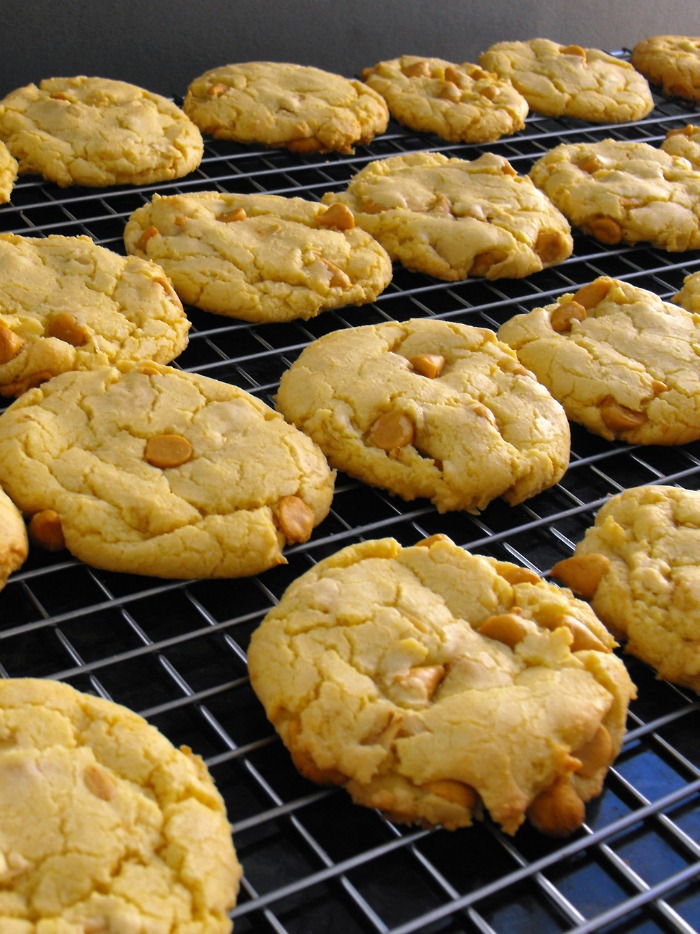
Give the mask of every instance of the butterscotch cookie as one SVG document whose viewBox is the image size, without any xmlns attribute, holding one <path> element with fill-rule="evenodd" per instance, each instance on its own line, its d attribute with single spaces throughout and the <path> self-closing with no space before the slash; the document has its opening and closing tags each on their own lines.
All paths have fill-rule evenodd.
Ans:
<svg viewBox="0 0 700 934">
<path fill-rule="evenodd" d="M 700 273 L 696 272 L 685 277 L 681 289 L 672 297 L 672 301 L 693 314 L 694 315 L 700 315 Z"/>
<path fill-rule="evenodd" d="M 281 551 L 287 543 L 305 541 L 330 508 L 334 477 L 318 447 L 257 398 L 235 387 L 210 378 L 151 363 L 65 373 L 25 393 L 3 413 L 0 423 L 0 481 L 19 508 L 30 517 L 29 533 L 39 543 L 51 548 L 67 547 L 73 555 L 98 568 L 171 578 L 232 577 L 255 574 L 286 561 Z"/>
<path fill-rule="evenodd" d="M 361 78 L 386 100 L 391 115 L 402 124 L 417 131 L 434 133 L 447 141 L 489 142 L 514 133 L 523 128 L 528 111 L 528 103 L 511 83 L 471 63 L 456 64 L 439 58 L 404 55 L 399 58 L 382 61 L 362 72 Z"/>
<path fill-rule="evenodd" d="M 14 90 L 0 102 L 0 136 L 19 163 L 20 173 L 37 173 L 61 186 L 79 185 L 100 187 L 121 184 L 146 184 L 185 176 L 200 164 L 203 153 L 203 143 L 200 131 L 178 106 L 166 98 L 123 81 L 82 76 L 52 78 Z"/>
<path fill-rule="evenodd" d="M 471 161 L 448 157 L 441 153 L 417 152 L 371 162 L 355 175 L 344 192 L 328 192 L 323 197 L 323 203 L 345 205 L 353 212 L 357 223 L 379 240 L 392 258 L 398 260 L 408 269 L 446 280 L 456 280 L 471 276 L 484 276 L 489 279 L 523 277 L 563 261 L 571 254 L 573 246 L 569 225 L 563 216 L 526 176 L 519 176 L 505 158 L 489 153 Z"/>
<path fill-rule="evenodd" d="M 620 440 L 635 444 L 681 445 L 700 438 L 700 361 L 696 350 L 700 342 L 700 316 L 661 300 L 656 294 L 610 277 L 600 277 L 573 293 L 564 294 L 557 302 L 511 318 L 500 327 L 497 336 L 515 350 L 521 363 L 533 372 L 563 406 L 569 418 L 608 440 Z"/>
<path fill-rule="evenodd" d="M 308 66 L 281 62 L 253 61 L 212 68 L 191 82 L 182 108 L 202 131 L 214 137 L 289 149 L 295 152 L 330 151 L 353 153 L 355 145 L 364 145 L 386 129 L 389 117 L 387 106 L 381 95 L 360 81 Z"/>
<path fill-rule="evenodd" d="M 14 504 L 4 492 L 0 489 L 0 590 L 4 587 L 9 576 L 23 565 L 28 553 L 28 543 L 26 527 L 21 514 Z"/>
<path fill-rule="evenodd" d="M 294 582 L 252 636 L 248 656 L 251 684 L 301 773 L 313 781 L 343 785 L 356 803 L 383 810 L 395 821 L 463 827 L 489 814 L 510 835 L 526 820 L 545 833 L 565 837 L 584 821 L 584 803 L 597 795 L 623 739 L 627 706 L 635 691 L 622 662 L 611 652 L 614 642 L 588 605 L 522 567 L 466 552 L 440 534 L 406 549 L 390 538 L 353 545 L 324 560 Z"/>
<path fill-rule="evenodd" d="M 11 196 L 18 174 L 18 164 L 5 145 L 1 140 L 0 143 L 0 202 L 4 203 L 10 200 Z"/>
<path fill-rule="evenodd" d="M 155 727 L 127 708 L 56 681 L 33 679 L 4 679 L 0 681 L 0 827 L 3 841 L 2 894 L 0 901 L 0 928 L 6 932 L 170 931 L 174 934 L 228 934 L 232 928 L 228 913 L 235 905 L 241 874 L 223 801 L 202 759 L 186 747 L 175 748 Z"/>
<path fill-rule="evenodd" d="M 540 383 L 520 365 L 514 352 L 489 330 L 433 319 L 417 319 L 333 331 L 309 345 L 281 378 L 276 404 L 285 417 L 317 442 L 333 467 L 411 500 L 420 497 L 430 498 L 440 512 L 461 509 L 477 512 L 498 496 L 515 505 L 559 481 L 568 466 L 570 435 L 565 412 Z"/>
<path fill-rule="evenodd" d="M 653 98 L 647 81 L 631 64 L 595 48 L 583 48 L 577 45 L 564 45 L 542 37 L 525 41 L 497 42 L 479 56 L 479 65 L 509 80 L 527 101 L 531 110 L 549 116 L 565 116 L 593 122 L 622 122 L 642 119 L 654 108 Z"/>
<path fill-rule="evenodd" d="M 42 239 L 8 234 L 0 235 L 0 395 L 16 395 L 56 374 L 76 369 L 86 369 L 107 365 L 120 359 L 147 360 L 169 363 L 187 346 L 190 325 L 180 301 L 161 266 L 135 257 L 124 257 L 97 245 L 87 236 L 72 237 L 53 235 Z"/>
<path fill-rule="evenodd" d="M 700 169 L 700 127 L 689 124 L 682 128 L 669 130 L 661 144 L 661 149 L 671 155 L 683 157 L 688 160 L 695 169 Z"/>
<path fill-rule="evenodd" d="M 672 35 L 660 35 L 646 38 L 635 45 L 632 51 L 631 60 L 633 66 L 653 83 L 660 86 L 666 95 L 676 96 L 696 101 L 700 100 L 700 37 Z"/>
<path fill-rule="evenodd" d="M 647 143 L 607 139 L 601 142 L 562 144 L 549 151 L 532 166 L 529 177 L 543 190 L 570 222 L 606 245 L 645 242 L 667 251 L 684 251 L 700 248 L 700 171 L 694 169 L 686 159 L 673 156 Z"/>
<path fill-rule="evenodd" d="M 311 318 L 326 309 L 351 304 L 361 305 L 374 300 L 392 279 L 391 259 L 381 245 L 355 222 L 352 212 L 343 204 L 330 209 L 317 202 L 271 195 L 238 195 L 212 191 L 159 197 L 133 212 L 123 233 L 127 252 L 154 260 L 164 268 L 183 301 L 213 313 L 259 322 Z"/>
<path fill-rule="evenodd" d="M 550 573 L 591 603 L 593 610 L 618 639 L 625 642 L 625 650 L 658 670 L 659 677 L 691 688 L 700 694 L 700 632 L 697 625 L 700 605 L 700 492 L 672 486 L 637 486 L 614 496 L 599 510 L 594 522 L 577 545 L 574 556 L 555 565 Z"/>
</svg>

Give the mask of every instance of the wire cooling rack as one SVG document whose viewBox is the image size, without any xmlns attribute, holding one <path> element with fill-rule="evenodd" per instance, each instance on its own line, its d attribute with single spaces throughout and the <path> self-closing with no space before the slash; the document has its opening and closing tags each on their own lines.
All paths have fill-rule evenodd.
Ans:
<svg viewBox="0 0 700 934">
<path fill-rule="evenodd" d="M 133 708 L 178 744 L 188 744 L 205 759 L 226 801 L 244 877 L 234 920 L 237 934 L 357 934 L 573 932 L 692 932 L 700 929 L 700 701 L 693 693 L 655 679 L 652 671 L 632 658 L 624 658 L 640 694 L 631 707 L 625 744 L 608 776 L 602 795 L 588 806 L 585 826 L 565 842 L 548 839 L 525 827 L 512 839 L 488 822 L 455 832 L 396 826 L 376 812 L 353 805 L 343 791 L 315 786 L 300 777 L 267 721 L 247 679 L 246 651 L 251 633 L 294 578 L 340 547 L 368 538 L 393 536 L 405 545 L 442 531 L 464 547 L 546 573 L 556 561 L 568 557 L 606 498 L 629 486 L 659 482 L 700 489 L 700 443 L 666 449 L 610 444 L 573 425 L 570 468 L 558 485 L 514 508 L 495 501 L 477 517 L 458 512 L 440 516 L 427 501 L 407 503 L 340 474 L 331 513 L 306 544 L 287 548 L 288 563 L 254 578 L 228 581 L 170 581 L 94 570 L 66 555 L 34 551 L 0 595 L 0 675 L 56 678 Z M 123 254 L 122 231 L 129 214 L 157 192 L 214 190 L 320 197 L 325 191 L 343 189 L 354 173 L 371 160 L 409 151 L 436 150 L 471 160 L 486 150 L 504 155 L 523 174 L 537 157 L 559 142 L 630 138 L 658 145 L 667 131 L 697 118 L 693 106 L 659 97 L 652 115 L 635 124 L 599 125 L 530 116 L 520 134 L 484 147 L 448 144 L 432 135 L 411 133 L 392 123 L 386 133 L 352 155 L 298 155 L 209 140 L 201 167 L 185 179 L 157 186 L 62 190 L 35 177 L 22 177 L 9 204 L 0 209 L 0 229 L 31 236 L 87 234 L 98 243 Z M 512 315 L 551 301 L 604 273 L 671 298 L 687 274 L 700 269 L 700 253 L 674 254 L 642 247 L 606 247 L 577 232 L 573 256 L 561 265 L 522 280 L 443 282 L 396 267 L 391 285 L 372 305 L 326 312 L 312 321 L 252 326 L 187 308 L 192 324 L 189 346 L 173 365 L 238 385 L 271 404 L 281 374 L 309 342 L 330 330 L 383 321 L 432 316 L 495 329 Z"/>
</svg>

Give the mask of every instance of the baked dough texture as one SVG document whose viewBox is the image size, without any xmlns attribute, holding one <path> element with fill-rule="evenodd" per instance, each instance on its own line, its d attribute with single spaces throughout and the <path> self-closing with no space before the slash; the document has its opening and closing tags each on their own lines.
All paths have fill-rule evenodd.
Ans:
<svg viewBox="0 0 700 934">
<path fill-rule="evenodd" d="M 525 41 L 497 42 L 479 56 L 479 65 L 510 81 L 527 101 L 531 110 L 547 116 L 564 116 L 594 122 L 624 122 L 642 119 L 650 113 L 655 104 L 647 81 L 631 64 L 595 48 L 583 48 L 577 45 L 564 45 L 545 38 L 537 38 Z"/>
<path fill-rule="evenodd" d="M 618 639 L 625 643 L 625 650 L 656 669 L 659 677 L 690 688 L 700 694 L 700 492 L 679 487 L 659 485 L 634 487 L 614 496 L 603 505 L 584 537 L 576 546 L 575 555 L 555 566 L 551 573 L 591 602 L 593 610 Z"/>
<path fill-rule="evenodd" d="M 264 403 L 239 388 L 210 378 L 151 363 L 65 373 L 25 393 L 3 413 L 0 423 L 0 482 L 21 511 L 32 517 L 30 525 L 40 543 L 50 545 L 58 536 L 72 554 L 94 567 L 171 578 L 234 577 L 255 574 L 286 561 L 281 551 L 288 542 L 305 541 L 330 508 L 334 477 L 318 447 Z"/>
<path fill-rule="evenodd" d="M 653 83 L 661 86 L 664 94 L 671 96 L 676 96 L 700 102 L 700 37 L 676 35 L 659 35 L 646 38 L 637 43 L 632 50 L 631 61 L 633 66 Z"/>
<path fill-rule="evenodd" d="M 120 359 L 145 360 L 169 363 L 187 347 L 190 324 L 179 299 L 161 266 L 135 257 L 126 258 L 93 242 L 89 237 L 52 235 L 41 239 L 7 234 L 0 235 L 0 394 L 17 395 L 32 386 L 62 372 L 108 365 Z"/>
<path fill-rule="evenodd" d="M 350 304 L 361 305 L 374 300 L 392 280 L 392 262 L 385 250 L 371 235 L 356 225 L 352 212 L 345 208 L 329 209 L 317 202 L 271 195 L 236 195 L 213 191 L 153 197 L 152 201 L 132 213 L 123 235 L 127 252 L 157 261 L 164 268 L 183 301 L 210 312 L 256 322 L 308 319 L 324 310 Z"/>
<path fill-rule="evenodd" d="M 281 378 L 276 404 L 285 417 L 317 442 L 333 467 L 411 500 L 420 497 L 430 498 L 440 512 L 462 509 L 477 513 L 498 496 L 515 505 L 559 481 L 569 463 L 570 432 L 564 410 L 518 361 L 515 353 L 489 330 L 435 319 L 411 319 L 330 332 L 307 346 Z"/>
<path fill-rule="evenodd" d="M 688 275 L 684 278 L 683 285 L 679 291 L 672 297 L 672 301 L 693 314 L 700 314 L 700 273 L 696 272 Z"/>
<path fill-rule="evenodd" d="M 56 77 L 15 89 L 0 102 L 0 136 L 18 162 L 21 173 L 37 173 L 63 187 L 74 185 L 101 187 L 122 184 L 147 184 L 185 176 L 200 164 L 203 153 L 203 141 L 199 130 L 178 106 L 164 97 L 123 81 L 81 75 L 74 77 Z"/>
<path fill-rule="evenodd" d="M 439 58 L 404 55 L 398 58 L 382 61 L 362 72 L 362 79 L 386 100 L 391 115 L 406 127 L 422 132 L 433 132 L 447 141 L 481 143 L 494 141 L 505 135 L 511 135 L 524 127 L 528 111 L 528 103 L 511 83 L 471 63 L 453 63 Z"/>
<path fill-rule="evenodd" d="M 683 157 L 688 160 L 694 169 L 700 169 L 700 127 L 688 123 L 685 127 L 668 131 L 660 147 L 663 151 L 671 155 Z"/>
<path fill-rule="evenodd" d="M 28 550 L 27 530 L 21 514 L 14 504 L 4 491 L 0 490 L 0 590 L 4 587 L 10 574 L 19 569 L 27 558 Z"/>
<path fill-rule="evenodd" d="M 613 640 L 586 603 L 520 566 L 465 552 L 443 535 L 404 549 L 391 538 L 348 546 L 296 579 L 252 636 L 248 658 L 252 686 L 301 773 L 313 781 L 343 785 L 356 803 L 383 810 L 392 820 L 459 828 L 488 815 L 510 835 L 527 819 L 542 832 L 565 837 L 584 822 L 584 803 L 600 793 L 604 777 L 622 742 L 627 706 L 635 691 L 622 662 L 612 653 Z"/>
<path fill-rule="evenodd" d="M 644 242 L 668 251 L 686 251 L 700 248 L 700 173 L 686 159 L 674 156 L 644 142 L 607 139 L 596 143 L 561 144 L 548 152 L 533 165 L 529 174 L 534 183 L 546 193 L 572 224 L 607 245 Z"/>
<path fill-rule="evenodd" d="M 241 874 L 223 801 L 203 761 L 186 747 L 175 748 L 155 727 L 129 709 L 55 681 L 32 679 L 4 679 L 0 681 L 0 829 L 4 850 L 0 871 L 0 929 L 7 934 L 83 934 L 89 932 L 170 932 L 174 934 L 227 934 L 232 928 L 228 913 L 235 905 Z"/>
<path fill-rule="evenodd" d="M 0 203 L 4 203 L 10 200 L 11 196 L 18 174 L 18 164 L 5 145 L 1 140 L 0 143 Z"/>
<path fill-rule="evenodd" d="M 524 277 L 561 262 L 571 255 L 573 244 L 569 224 L 563 216 L 526 176 L 519 176 L 505 158 L 489 153 L 469 161 L 434 152 L 417 152 L 390 157 L 370 163 L 353 176 L 345 192 L 327 192 L 322 199 L 325 204 L 345 204 L 352 210 L 358 224 L 379 240 L 393 259 L 398 260 L 408 269 L 446 280 L 456 280 L 471 276 L 484 276 L 489 279 Z"/>
<path fill-rule="evenodd" d="M 566 293 L 557 302 L 511 318 L 499 328 L 498 337 L 515 350 L 521 363 L 533 372 L 563 406 L 569 418 L 608 440 L 619 440 L 634 444 L 682 445 L 700 438 L 700 363 L 697 352 L 700 341 L 700 315 L 661 300 L 656 294 L 619 280 L 601 276 L 574 293 Z"/>
<path fill-rule="evenodd" d="M 254 61 L 221 66 L 209 70 L 191 82 L 183 104 L 184 110 L 202 131 L 214 137 L 289 149 L 296 152 L 328 152 L 353 153 L 355 145 L 364 145 L 386 130 L 389 117 L 387 106 L 380 94 L 360 81 L 308 66 L 283 62 Z"/>
</svg>

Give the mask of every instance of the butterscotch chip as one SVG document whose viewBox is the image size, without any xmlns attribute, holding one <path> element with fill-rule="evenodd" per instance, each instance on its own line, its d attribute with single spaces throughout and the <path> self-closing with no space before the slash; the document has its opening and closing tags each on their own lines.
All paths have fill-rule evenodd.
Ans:
<svg viewBox="0 0 700 934">
<path fill-rule="evenodd" d="M 2 901 L 0 905 L 0 927 L 4 931 L 57 930 L 89 932 L 165 930 L 207 934 L 229 934 L 232 928 L 229 914 L 236 902 L 241 874 L 224 803 L 203 761 L 186 747 L 177 748 L 143 718 L 116 703 L 78 691 L 59 681 L 4 678 L 0 683 L 0 827 L 3 843 Z"/>
<path fill-rule="evenodd" d="M 594 122 L 620 122 L 643 119 L 653 108 L 653 99 L 647 81 L 631 64 L 595 48 L 583 48 L 578 45 L 562 45 L 546 38 L 536 38 L 526 41 L 507 41 L 494 44 L 479 56 L 479 64 L 510 82 L 525 98 L 531 110 L 550 116 L 566 116 Z"/>
<path fill-rule="evenodd" d="M 490 330 L 433 319 L 412 319 L 334 331 L 308 345 L 281 378 L 276 404 L 285 417 L 317 442 L 333 467 L 408 499 L 429 498 L 441 512 L 458 509 L 477 512 L 498 496 L 515 505 L 559 481 L 568 464 L 570 435 L 565 413 L 547 391 Z M 411 361 L 424 356 L 442 358 L 445 375 L 428 379 Z"/>
<path fill-rule="evenodd" d="M 181 109 L 168 99 L 126 82 L 82 76 L 52 78 L 14 90 L 0 101 L 0 135 L 19 164 L 20 173 L 37 173 L 61 186 L 80 185 L 101 187 L 122 184 L 146 184 L 181 177 L 191 172 L 200 164 L 203 153 L 203 141 L 200 131 Z"/>
<path fill-rule="evenodd" d="M 29 525 L 29 534 L 32 541 L 41 547 L 51 551 L 62 551 L 65 547 L 65 540 L 60 515 L 53 509 L 44 509 L 32 515 Z"/>
<path fill-rule="evenodd" d="M 444 139 L 455 142 L 462 141 L 476 143 L 491 142 L 522 129 L 528 112 L 527 102 L 509 81 L 467 63 L 458 64 L 434 57 L 423 59 L 408 54 L 395 59 L 385 60 L 362 73 L 365 82 L 381 94 L 394 118 L 407 127 L 424 132 L 433 132 Z"/>
<path fill-rule="evenodd" d="M 532 371 L 563 406 L 569 418 L 608 440 L 619 440 L 634 444 L 682 445 L 700 438 L 700 362 L 695 349 L 700 339 L 700 298 L 696 309 L 685 310 L 662 300 L 658 295 L 620 280 L 601 276 L 572 295 L 564 295 L 558 302 L 511 318 L 498 330 L 498 337 L 515 350 L 521 363 Z"/>
<path fill-rule="evenodd" d="M 590 597 L 591 605 L 596 614 L 625 646 L 625 650 L 653 667 L 661 677 L 700 692 L 700 635 L 697 628 L 700 587 L 700 492 L 673 486 L 660 485 L 634 487 L 612 497 L 603 506 L 577 546 L 571 562 L 606 559 L 608 564 Z M 563 562 L 562 577 L 565 583 L 569 572 Z"/>
<path fill-rule="evenodd" d="M 604 555 L 591 553 L 584 555 L 578 555 L 559 562 L 551 569 L 551 575 L 560 580 L 577 595 L 587 599 L 592 598 L 604 574 L 609 568 L 609 559 Z"/>
<path fill-rule="evenodd" d="M 28 543 L 27 530 L 20 512 L 4 491 L 0 489 L 0 590 L 4 587 L 10 575 L 24 565 L 28 552 Z"/>
<path fill-rule="evenodd" d="M 334 474 L 314 443 L 258 399 L 232 385 L 157 364 L 125 365 L 61 374 L 22 396 L 5 410 L 0 421 L 0 479 L 21 510 L 43 516 L 58 513 L 66 549 L 87 564 L 109 570 L 171 578 L 237 577 L 256 574 L 285 561 L 286 529 L 298 540 L 298 525 L 278 522 L 278 505 L 284 497 L 299 497 L 309 509 L 312 528 L 325 518 L 333 496 Z"/>
<path fill-rule="evenodd" d="M 697 218 L 700 207 L 700 171 L 687 160 L 644 142 L 607 139 L 593 143 L 567 143 L 556 146 L 535 162 L 529 174 L 535 185 L 545 193 L 572 224 L 606 244 L 647 242 L 656 247 L 670 251 L 682 251 L 700 248 L 700 229 Z M 593 174 L 586 168 L 592 159 L 599 167 Z"/>
<path fill-rule="evenodd" d="M 546 833 L 566 836 L 582 824 L 585 803 L 600 793 L 605 776 L 622 743 L 628 703 L 636 693 L 623 664 L 613 653 L 614 640 L 589 607 L 566 590 L 537 578 L 517 581 L 517 567 L 467 552 L 442 535 L 405 549 L 393 539 L 368 541 L 342 549 L 314 566 L 291 585 L 251 637 L 248 656 L 251 685 L 301 773 L 312 780 L 342 785 L 357 804 L 380 808 L 397 822 L 464 827 L 487 815 L 513 835 L 528 817 Z M 484 634 L 507 616 L 518 620 L 527 634 L 511 643 Z M 575 618 L 596 647 L 580 649 L 574 645 L 565 621 Z"/>
<path fill-rule="evenodd" d="M 14 396 L 55 375 L 71 370 L 104 366 L 123 358 L 136 361 L 151 360 L 161 363 L 171 362 L 187 346 L 190 323 L 162 268 L 141 258 L 122 256 L 96 244 L 87 236 L 70 237 L 55 235 L 37 239 L 6 233 L 0 236 L 0 393 Z"/>
<path fill-rule="evenodd" d="M 242 143 L 260 143 L 267 146 L 288 148 L 296 152 L 332 151 L 351 153 L 356 145 L 364 145 L 386 129 L 389 116 L 385 102 L 378 93 L 359 81 L 309 66 L 287 63 L 254 61 L 226 65 L 209 70 L 192 81 L 188 88 L 183 107 L 185 112 L 203 132 L 218 138 L 232 139 Z"/>
<path fill-rule="evenodd" d="M 445 364 L 445 358 L 439 354 L 419 354 L 410 358 L 409 361 L 415 371 L 420 374 L 429 378 L 437 378 L 442 374 Z"/>
<path fill-rule="evenodd" d="M 503 156 L 487 153 L 472 161 L 449 157 L 437 152 L 416 152 L 386 158 L 369 163 L 354 176 L 344 192 L 327 192 L 321 200 L 328 205 L 342 204 L 350 208 L 358 225 L 377 238 L 392 258 L 399 261 L 407 268 L 446 280 L 462 279 L 468 276 L 485 276 L 490 279 L 523 277 L 563 261 L 571 254 L 573 243 L 568 222 L 544 195 L 524 176 L 519 176 Z"/>
<path fill-rule="evenodd" d="M 392 277 L 391 260 L 382 246 L 367 231 L 355 226 L 352 212 L 343 206 L 329 209 L 317 202 L 271 195 L 239 195 L 211 191 L 166 196 L 154 195 L 153 200 L 135 211 L 127 221 L 123 237 L 127 252 L 157 262 L 165 270 L 182 300 L 206 311 L 250 321 L 282 321 L 311 318 L 325 310 L 350 304 L 361 305 L 372 301 L 386 288 Z M 148 236 L 152 229 L 159 236 Z"/>
<path fill-rule="evenodd" d="M 287 541 L 293 543 L 306 542 L 310 538 L 315 522 L 314 511 L 299 496 L 284 496 L 279 502 L 277 511 L 278 519 L 281 529 Z"/>
<path fill-rule="evenodd" d="M 632 65 L 653 83 L 661 86 L 663 93 L 672 96 L 677 96 L 696 101 L 700 100 L 700 37 L 677 35 L 659 35 L 649 37 L 637 43 L 633 48 L 631 58 Z"/>
</svg>

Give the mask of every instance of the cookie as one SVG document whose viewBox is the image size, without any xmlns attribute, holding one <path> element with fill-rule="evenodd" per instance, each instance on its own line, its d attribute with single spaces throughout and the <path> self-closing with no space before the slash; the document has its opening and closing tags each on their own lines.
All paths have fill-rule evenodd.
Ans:
<svg viewBox="0 0 700 934">
<path fill-rule="evenodd" d="M 700 127 L 689 124 L 684 127 L 668 131 L 660 147 L 665 152 L 671 155 L 683 157 L 689 161 L 694 169 L 700 169 Z"/>
<path fill-rule="evenodd" d="M 0 136 L 19 163 L 20 172 L 38 174 L 62 187 L 76 185 L 100 187 L 123 184 L 140 185 L 186 176 L 200 164 L 203 153 L 203 141 L 199 130 L 178 106 L 164 97 L 123 81 L 82 76 L 56 77 L 15 89 L 0 102 Z"/>
<path fill-rule="evenodd" d="M 357 803 L 382 810 L 394 821 L 459 828 L 488 815 L 511 835 L 527 820 L 544 833 L 565 837 L 584 821 L 584 803 L 599 794 L 608 769 L 620 747 L 633 686 L 621 661 L 612 652 L 613 640 L 585 602 L 521 567 L 464 551 L 441 534 L 407 549 L 391 538 L 354 544 L 325 559 L 293 582 L 253 634 L 248 655 L 251 684 L 302 775 L 316 782 L 342 785 Z"/>
<path fill-rule="evenodd" d="M 7 932 L 169 931 L 173 934 L 228 934 L 232 928 L 228 913 L 235 905 L 241 874 L 223 801 L 202 759 L 185 746 L 177 748 L 146 720 L 121 705 L 81 692 L 59 681 L 32 679 L 1 679 L 0 684 L 0 831 L 3 841 L 0 929 Z"/>
<path fill-rule="evenodd" d="M 406 268 L 445 280 L 455 280 L 483 275 L 488 279 L 524 277 L 561 262 L 572 253 L 573 243 L 568 222 L 543 194 L 537 190 L 526 176 L 519 176 L 505 158 L 488 153 L 470 162 L 434 152 L 417 152 L 387 158 L 369 163 L 354 176 L 344 192 L 327 192 L 322 199 L 324 203 L 346 205 L 353 213 L 358 224 L 379 240 L 392 258 L 401 262 Z"/>
<path fill-rule="evenodd" d="M 697 624 L 700 607 L 700 491 L 660 485 L 634 487 L 615 495 L 602 506 L 584 537 L 576 546 L 574 556 L 555 565 L 551 574 L 589 601 L 594 611 L 616 637 L 625 643 L 625 650 L 656 669 L 659 677 L 690 688 L 700 694 L 700 631 Z"/>
<path fill-rule="evenodd" d="M 700 361 L 696 350 L 700 343 L 700 315 L 661 300 L 658 295 L 625 282 L 603 276 L 549 305 L 512 317 L 499 328 L 498 338 L 513 348 L 522 364 L 532 371 L 564 408 L 569 418 L 604 438 L 636 444 L 677 445 L 700 439 Z"/>
<path fill-rule="evenodd" d="M 155 363 L 65 373 L 23 394 L 0 417 L 0 480 L 15 503 L 30 518 L 29 533 L 37 543 L 53 548 L 64 547 L 87 564 L 110 570 L 172 578 L 234 577 L 255 574 L 285 561 L 282 550 L 286 543 L 305 541 L 330 508 L 334 477 L 318 447 L 265 404 L 236 386 Z"/>
<path fill-rule="evenodd" d="M 5 145 L 1 140 L 0 142 L 0 203 L 4 203 L 9 201 L 18 175 L 18 164 Z"/>
<path fill-rule="evenodd" d="M 461 509 L 476 513 L 498 496 L 515 505 L 559 481 L 568 466 L 570 437 L 565 412 L 544 387 L 520 365 L 514 352 L 489 330 L 428 318 L 370 325 L 332 332 L 309 344 L 281 378 L 276 404 L 285 417 L 317 442 L 333 467 L 407 499 L 429 498 L 441 512 Z"/>
<path fill-rule="evenodd" d="M 6 233 L 0 236 L 0 395 L 18 395 L 30 387 L 64 371 L 105 366 L 120 359 L 145 360 L 167 363 L 176 358 L 187 345 L 190 325 L 181 302 L 161 267 L 137 257 L 124 257 L 94 243 L 88 236 L 51 236 L 36 239 Z"/>
<path fill-rule="evenodd" d="M 359 80 L 351 79 L 310 66 L 281 62 L 253 61 L 212 68 L 190 83 L 182 108 L 202 131 L 214 137 L 233 140 L 246 144 L 257 143 L 265 146 L 286 148 L 295 152 L 328 152 L 353 153 L 355 145 L 364 145 L 386 130 L 389 117 L 387 106 L 382 96 Z"/>
<path fill-rule="evenodd" d="M 595 48 L 583 48 L 578 45 L 563 45 L 549 39 L 537 38 L 526 41 L 498 42 L 481 54 L 478 60 L 482 67 L 510 81 L 526 100 L 531 110 L 547 116 L 575 118 L 591 122 L 623 122 L 643 119 L 655 106 L 647 80 L 629 63 Z"/>
<path fill-rule="evenodd" d="M 672 301 L 694 315 L 700 315 L 700 273 L 695 273 L 685 276 L 682 288 L 672 297 Z"/>
<path fill-rule="evenodd" d="M 685 159 L 674 156 L 644 142 L 607 139 L 599 142 L 561 144 L 547 152 L 531 167 L 530 176 L 574 226 L 607 245 L 646 243 L 668 251 L 686 251 L 700 248 L 700 173 Z"/>
<path fill-rule="evenodd" d="M 212 191 L 164 196 L 155 195 L 152 201 L 132 213 L 123 232 L 127 252 L 157 261 L 164 268 L 183 301 L 210 312 L 256 322 L 308 319 L 325 310 L 350 304 L 360 305 L 373 301 L 392 279 L 392 263 L 387 253 L 373 237 L 356 224 L 352 213 L 345 205 L 329 209 L 317 202 L 271 195 L 238 195 Z"/>
<path fill-rule="evenodd" d="M 382 61 L 362 72 L 362 79 L 386 100 L 391 115 L 406 127 L 421 132 L 431 132 L 448 141 L 480 143 L 494 141 L 505 135 L 510 135 L 523 128 L 528 111 L 527 101 L 509 82 L 471 63 L 456 64 L 439 58 L 404 55 L 399 58 Z"/>
<path fill-rule="evenodd" d="M 631 58 L 632 65 L 650 81 L 662 88 L 664 94 L 680 97 L 694 101 L 700 101 L 700 37 L 672 35 L 660 35 L 646 38 L 635 45 L 632 51 Z"/>
<path fill-rule="evenodd" d="M 22 566 L 27 557 L 28 551 L 28 543 L 26 527 L 20 512 L 6 494 L 0 489 L 0 590 L 4 587 L 10 575 Z"/>
</svg>

